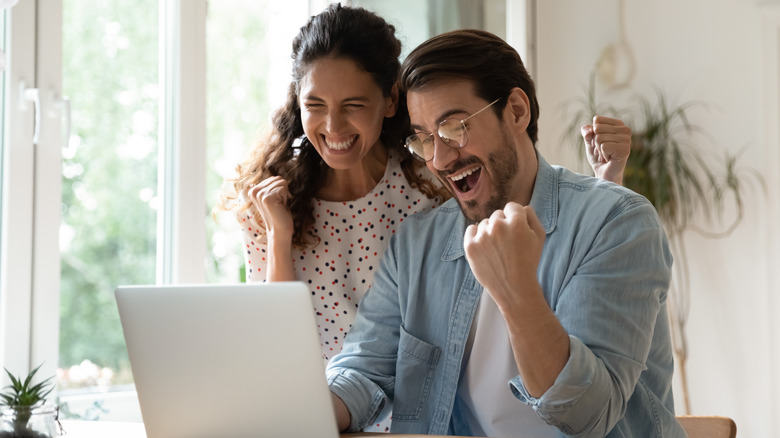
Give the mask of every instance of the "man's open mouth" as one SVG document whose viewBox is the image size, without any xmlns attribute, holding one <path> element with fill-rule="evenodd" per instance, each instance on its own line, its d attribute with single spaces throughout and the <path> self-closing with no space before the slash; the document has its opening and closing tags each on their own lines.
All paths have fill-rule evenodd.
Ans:
<svg viewBox="0 0 780 438">
<path fill-rule="evenodd" d="M 475 167 L 451 176 L 449 178 L 452 182 L 453 186 L 461 193 L 467 193 L 476 185 L 480 178 L 482 167 Z"/>
</svg>

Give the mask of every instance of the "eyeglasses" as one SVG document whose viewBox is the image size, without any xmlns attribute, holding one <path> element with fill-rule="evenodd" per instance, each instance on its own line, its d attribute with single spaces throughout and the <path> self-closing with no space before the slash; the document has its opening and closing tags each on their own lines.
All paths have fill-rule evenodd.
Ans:
<svg viewBox="0 0 780 438">
<path fill-rule="evenodd" d="M 442 121 L 439 125 L 436 133 L 444 144 L 456 149 L 465 147 L 468 141 L 468 132 L 466 122 L 487 109 L 499 101 L 499 98 L 490 103 L 475 113 L 462 120 L 451 118 Z M 429 133 L 421 132 L 408 136 L 405 141 L 405 146 L 416 156 L 427 162 L 432 159 L 434 155 L 434 133 Z"/>
</svg>

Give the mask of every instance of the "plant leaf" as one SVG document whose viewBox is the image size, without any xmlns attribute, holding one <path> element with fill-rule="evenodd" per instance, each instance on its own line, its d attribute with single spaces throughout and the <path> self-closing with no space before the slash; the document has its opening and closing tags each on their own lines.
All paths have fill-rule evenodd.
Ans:
<svg viewBox="0 0 780 438">
<path fill-rule="evenodd" d="M 5 392 L 0 394 L 2 401 L 2 405 L 11 406 L 33 406 L 46 400 L 44 399 L 54 390 L 53 375 L 37 384 L 31 385 L 33 378 L 43 364 L 41 364 L 30 372 L 24 379 L 15 376 L 6 369 L 5 370 L 12 383 L 8 386 L 4 388 Z"/>
<path fill-rule="evenodd" d="M 671 102 L 662 90 L 656 88 L 653 100 L 640 96 L 635 101 L 637 105 L 634 111 L 607 113 L 603 109 L 615 107 L 597 101 L 594 78 L 591 74 L 588 88 L 583 96 L 567 101 L 566 116 L 568 121 L 564 135 L 575 148 L 578 158 L 583 159 L 579 126 L 590 121 L 594 114 L 603 114 L 623 120 L 632 130 L 631 148 L 624 174 L 624 185 L 632 190 L 645 196 L 655 207 L 662 221 L 672 235 L 689 228 L 702 232 L 690 223 L 700 214 L 708 221 L 722 218 L 726 206 L 724 201 L 731 195 L 735 201 L 737 209 L 737 220 L 723 233 L 718 233 L 717 237 L 728 235 L 741 220 L 744 210 L 742 195 L 744 176 L 752 176 L 763 182 L 757 171 L 736 173 L 737 157 L 726 154 L 723 160 L 712 157 L 711 148 L 701 146 L 703 139 L 712 142 L 705 130 L 691 122 L 689 114 L 693 109 L 710 108 L 706 103 L 699 101 L 690 101 L 679 104 Z"/>
</svg>

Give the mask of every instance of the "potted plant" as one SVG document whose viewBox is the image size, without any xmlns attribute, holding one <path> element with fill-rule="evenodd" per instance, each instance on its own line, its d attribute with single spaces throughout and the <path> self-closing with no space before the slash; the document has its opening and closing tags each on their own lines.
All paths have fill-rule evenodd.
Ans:
<svg viewBox="0 0 780 438">
<path fill-rule="evenodd" d="M 711 141 L 705 130 L 689 121 L 689 111 L 707 106 L 702 102 L 688 102 L 673 105 L 661 91 L 657 91 L 655 100 L 631 96 L 626 101 L 638 104 L 638 109 L 629 107 L 618 110 L 614 105 L 597 102 L 595 86 L 595 73 L 590 78 L 586 96 L 568 101 L 563 108 L 568 124 L 564 131 L 565 143 L 576 146 L 580 158 L 582 143 L 578 127 L 591 121 L 594 115 L 604 115 L 621 119 L 632 129 L 631 150 L 624 173 L 624 185 L 647 198 L 655 207 L 666 230 L 672 251 L 675 256 L 674 273 L 668 302 L 674 352 L 679 366 L 685 413 L 691 412 L 686 374 L 687 344 L 685 329 L 689 312 L 689 276 L 683 232 L 694 231 L 708 237 L 719 238 L 728 236 L 740 224 L 744 212 L 743 195 L 746 181 L 755 180 L 763 187 L 763 178 L 754 170 L 737 167 L 738 155 L 712 153 L 713 147 L 704 148 L 701 143 Z M 700 227 L 693 221 L 701 217 L 710 220 L 716 216 L 723 231 L 712 232 Z M 730 196 L 736 207 L 736 213 L 727 225 L 723 225 L 723 212 Z M 613 95 L 616 100 L 624 96 Z"/>
<path fill-rule="evenodd" d="M 4 392 L 0 393 L 0 438 L 39 438 L 58 437 L 64 434 L 58 420 L 58 408 L 46 404 L 46 398 L 53 389 L 53 376 L 35 384 L 32 382 L 41 365 L 34 369 L 23 379 L 14 375 L 6 369 L 5 370 L 12 383 L 4 388 Z"/>
</svg>

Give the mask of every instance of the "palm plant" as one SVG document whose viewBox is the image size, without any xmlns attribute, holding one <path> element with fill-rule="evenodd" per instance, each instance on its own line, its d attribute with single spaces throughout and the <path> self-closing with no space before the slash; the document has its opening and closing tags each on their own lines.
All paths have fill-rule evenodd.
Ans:
<svg viewBox="0 0 780 438">
<path fill-rule="evenodd" d="M 0 407 L 5 406 L 12 414 L 12 432 L 7 435 L 6 432 L 0 432 L 0 437 L 6 436 L 19 437 L 31 436 L 32 437 L 37 435 L 28 430 L 28 423 L 33 413 L 33 410 L 42 406 L 45 402 L 46 398 L 51 392 L 54 386 L 52 381 L 53 376 L 46 379 L 36 384 L 32 383 L 33 378 L 42 365 L 39 365 L 28 374 L 24 379 L 15 376 L 4 368 L 12 383 L 4 388 L 5 392 L 0 393 Z"/>
<path fill-rule="evenodd" d="M 755 170 L 738 168 L 737 164 L 740 154 L 732 155 L 727 152 L 719 159 L 701 146 L 700 141 L 708 138 L 704 130 L 690 122 L 688 113 L 698 107 L 707 107 L 703 102 L 688 102 L 676 105 L 671 104 L 662 92 L 657 91 L 655 102 L 640 96 L 632 101 L 639 102 L 638 121 L 630 108 L 618 110 L 615 106 L 597 102 L 595 87 L 595 74 L 591 76 L 586 96 L 569 101 L 564 108 L 569 123 L 564 132 L 566 142 L 576 146 L 580 158 L 581 142 L 578 129 L 598 114 L 623 119 L 632 130 L 631 150 L 624 174 L 624 185 L 647 198 L 655 207 L 665 227 L 675 259 L 673 282 L 670 290 L 669 309 L 674 352 L 679 365 L 686 414 L 690 412 L 686 365 L 688 348 L 685 328 L 689 312 L 689 272 L 682 233 L 690 229 L 706 236 L 718 238 L 728 236 L 741 222 L 744 212 L 743 195 L 746 181 L 753 179 L 763 186 L 763 179 Z M 710 222 L 716 216 L 722 225 L 726 199 L 733 198 L 736 208 L 736 215 L 723 231 L 716 232 L 706 231 L 692 222 L 701 215 Z"/>
</svg>

